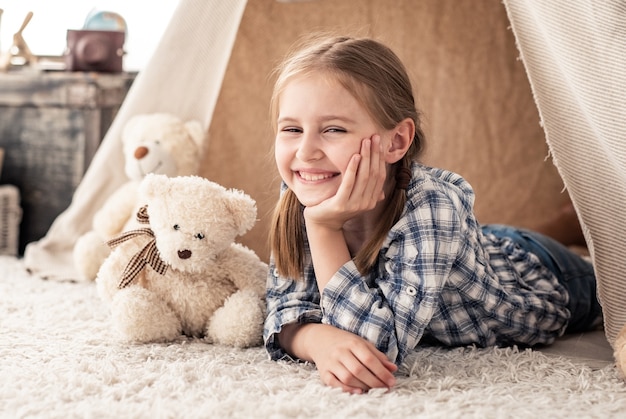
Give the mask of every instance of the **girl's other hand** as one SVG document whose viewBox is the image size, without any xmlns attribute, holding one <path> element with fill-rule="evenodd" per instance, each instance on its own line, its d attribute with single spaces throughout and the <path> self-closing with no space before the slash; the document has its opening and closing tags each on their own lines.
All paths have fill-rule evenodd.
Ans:
<svg viewBox="0 0 626 419">
<path fill-rule="evenodd" d="M 393 373 L 397 370 L 397 366 L 393 363 L 371 343 L 354 334 L 329 325 L 317 324 L 310 331 L 315 330 L 315 338 L 307 341 L 311 344 L 309 348 L 312 359 L 315 363 L 323 382 L 327 385 L 340 388 L 344 391 L 359 395 L 374 388 L 385 388 L 389 389 L 394 386 L 396 381 Z"/>
</svg>

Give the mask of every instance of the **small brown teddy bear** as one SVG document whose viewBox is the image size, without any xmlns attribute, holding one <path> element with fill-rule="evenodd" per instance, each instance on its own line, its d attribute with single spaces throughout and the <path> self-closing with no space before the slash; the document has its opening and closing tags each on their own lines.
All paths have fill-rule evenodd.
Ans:
<svg viewBox="0 0 626 419">
<path fill-rule="evenodd" d="M 149 227 L 130 231 L 109 242 L 114 249 L 99 270 L 96 281 L 99 295 L 111 304 L 112 321 L 125 340 L 137 342 L 172 341 L 183 335 L 206 338 L 207 342 L 242 347 L 259 345 L 262 341 L 262 331 L 265 312 L 264 293 L 268 266 L 253 252 L 233 240 L 248 231 L 256 222 L 256 202 L 239 190 L 228 190 L 222 186 L 198 176 L 186 176 L 170 178 L 164 175 L 149 174 L 141 183 L 140 190 L 146 204 L 137 217 Z"/>
</svg>

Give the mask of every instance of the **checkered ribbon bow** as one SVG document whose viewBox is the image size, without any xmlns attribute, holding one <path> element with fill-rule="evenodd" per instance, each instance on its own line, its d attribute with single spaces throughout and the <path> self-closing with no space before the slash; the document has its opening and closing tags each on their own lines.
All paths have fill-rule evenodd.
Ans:
<svg viewBox="0 0 626 419">
<path fill-rule="evenodd" d="M 149 228 L 140 228 L 142 229 L 131 230 L 120 235 L 108 241 L 107 244 L 112 248 L 126 241 L 138 236 L 147 235 L 152 239 L 139 251 L 132 257 L 125 269 L 118 285 L 120 289 L 124 288 L 133 282 L 137 276 L 147 265 L 151 266 L 153 270 L 162 275 L 167 271 L 168 266 L 161 258 L 158 250 L 156 246 L 156 240 L 153 231 Z M 147 211 L 147 206 L 142 206 L 137 213 L 137 219 L 140 223 L 145 224 L 149 223 L 149 219 Z"/>
</svg>

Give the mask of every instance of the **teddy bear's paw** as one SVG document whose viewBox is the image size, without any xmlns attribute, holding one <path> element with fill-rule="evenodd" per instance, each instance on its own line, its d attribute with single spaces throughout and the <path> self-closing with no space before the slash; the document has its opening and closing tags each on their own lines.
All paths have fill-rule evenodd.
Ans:
<svg viewBox="0 0 626 419">
<path fill-rule="evenodd" d="M 243 348 L 248 347 L 261 345 L 262 341 L 263 324 L 265 313 L 265 307 L 263 302 L 252 290 L 240 290 L 228 297 L 223 306 L 215 312 L 210 321 L 207 331 L 207 340 L 215 343 Z"/>
<path fill-rule="evenodd" d="M 616 362 L 616 366 L 622 378 L 622 379 L 626 380 L 626 325 L 624 325 L 619 334 L 614 344 L 614 357 Z"/>
<path fill-rule="evenodd" d="M 164 302 L 160 300 L 151 292 L 140 286 L 133 285 L 123 289 L 115 294 L 111 307 L 112 318 L 114 326 L 124 340 L 134 342 L 161 342 L 174 340 L 180 336 L 182 331 L 180 322 L 175 314 Z"/>
<path fill-rule="evenodd" d="M 94 231 L 90 231 L 81 236 L 75 244 L 73 251 L 73 258 L 74 266 L 78 274 L 80 279 L 87 281 L 91 281 L 95 280 L 99 269 L 104 261 L 110 253 L 110 249 L 103 240 L 99 234 Z"/>
<path fill-rule="evenodd" d="M 128 263 L 128 259 L 120 252 L 124 251 L 118 247 L 104 260 L 96 276 L 95 282 L 98 294 L 103 301 L 110 303 L 120 290 L 118 285 L 125 269 Z"/>
</svg>

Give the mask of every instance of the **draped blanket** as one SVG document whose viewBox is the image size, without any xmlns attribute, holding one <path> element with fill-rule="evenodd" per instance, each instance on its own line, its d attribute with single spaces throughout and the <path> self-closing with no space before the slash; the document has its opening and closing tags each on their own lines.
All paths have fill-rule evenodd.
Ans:
<svg viewBox="0 0 626 419">
<path fill-rule="evenodd" d="M 530 82 L 553 159 L 564 181 L 579 216 L 597 273 L 599 297 L 605 313 L 605 331 L 611 344 L 626 321 L 626 212 L 624 207 L 626 202 L 626 41 L 626 3 L 616 0 L 599 1 L 593 0 L 504 0 L 507 11 Z"/>
</svg>

